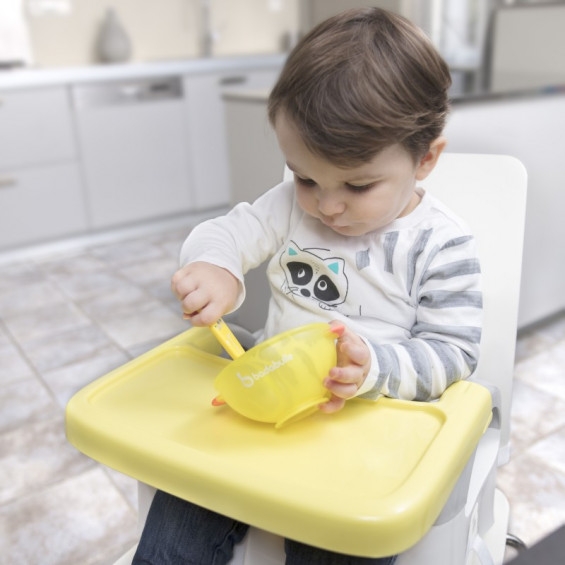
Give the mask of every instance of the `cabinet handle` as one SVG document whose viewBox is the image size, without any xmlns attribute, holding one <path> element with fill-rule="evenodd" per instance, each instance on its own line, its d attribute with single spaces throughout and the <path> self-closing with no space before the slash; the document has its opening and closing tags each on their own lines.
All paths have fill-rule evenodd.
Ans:
<svg viewBox="0 0 565 565">
<path fill-rule="evenodd" d="M 220 85 L 223 86 L 231 86 L 243 84 L 247 82 L 247 77 L 245 76 L 227 76 L 229 77 L 224 77 L 220 79 Z"/>
<path fill-rule="evenodd" d="M 141 86 L 137 84 L 127 84 L 120 87 L 119 90 L 120 94 L 125 98 L 134 99 L 138 98 L 143 91 Z"/>
<path fill-rule="evenodd" d="M 0 177 L 0 189 L 5 189 L 15 187 L 18 181 L 14 178 L 6 177 Z"/>
</svg>

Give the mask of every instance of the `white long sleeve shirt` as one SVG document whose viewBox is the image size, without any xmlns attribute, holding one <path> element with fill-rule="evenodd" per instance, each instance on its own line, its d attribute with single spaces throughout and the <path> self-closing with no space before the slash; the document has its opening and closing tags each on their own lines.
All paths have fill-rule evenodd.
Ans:
<svg viewBox="0 0 565 565">
<path fill-rule="evenodd" d="M 296 202 L 293 182 L 284 182 L 264 194 L 252 204 L 240 203 L 225 216 L 206 221 L 195 228 L 184 243 L 181 253 L 181 264 L 197 261 L 205 261 L 226 268 L 242 283 L 238 307 L 244 299 L 243 274 L 270 258 L 267 272 L 272 294 L 262 339 L 295 327 L 317 321 L 341 320 L 369 344 L 372 359 L 370 372 L 358 395 L 374 399 L 382 395 L 405 399 L 428 400 L 439 397 L 449 385 L 470 375 L 477 365 L 482 319 L 482 296 L 480 290 L 480 268 L 473 237 L 465 224 L 433 196 L 420 190 L 421 202 L 409 215 L 397 219 L 383 228 L 358 237 L 341 236 L 304 212 Z"/>
</svg>

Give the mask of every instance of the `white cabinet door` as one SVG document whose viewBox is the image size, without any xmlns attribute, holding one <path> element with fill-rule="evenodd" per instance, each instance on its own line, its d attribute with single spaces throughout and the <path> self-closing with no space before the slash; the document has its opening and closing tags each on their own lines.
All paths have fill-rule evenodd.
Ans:
<svg viewBox="0 0 565 565">
<path fill-rule="evenodd" d="M 20 244 L 37 242 L 56 237 L 81 232 L 87 228 L 78 166 L 74 164 L 62 164 L 21 170 L 0 172 L 0 248 L 6 248 Z"/>
<path fill-rule="evenodd" d="M 110 85 L 100 86 L 100 90 L 88 99 L 89 94 L 76 88 L 74 96 L 77 113 L 78 132 L 87 191 L 88 208 L 91 224 L 94 228 L 99 228 L 184 212 L 190 209 L 192 204 L 188 167 L 188 155 L 183 94 L 160 97 L 157 83 Z M 156 96 L 144 97 L 143 92 L 156 92 Z M 136 88 L 140 88 L 141 98 L 136 93 Z"/>
<path fill-rule="evenodd" d="M 226 205 L 231 201 L 231 182 L 227 142 L 225 112 L 222 96 L 225 89 L 244 88 L 260 88 L 269 87 L 275 82 L 280 70 L 277 66 L 276 68 L 228 73 L 207 74 L 186 76 L 184 80 L 189 130 L 189 138 L 191 175 L 194 183 L 194 201 L 196 209 L 201 209 Z"/>
<path fill-rule="evenodd" d="M 65 87 L 52 87 L 17 91 L 0 92 L 0 249 L 31 243 L 84 231 L 87 226 L 81 180 L 76 159 L 76 150 L 69 97 Z"/>
<path fill-rule="evenodd" d="M 282 181 L 285 159 L 278 145 L 276 137 L 267 117 L 267 99 L 258 97 L 230 93 L 224 96 L 231 177 L 232 197 L 232 205 L 243 201 L 252 202 L 270 188 Z"/>
<path fill-rule="evenodd" d="M 56 162 L 75 158 L 75 151 L 71 115 L 67 91 L 63 86 L 22 91 L 0 92 L 0 170 L 8 168 Z"/>
<path fill-rule="evenodd" d="M 229 200 L 228 156 L 225 136 L 224 117 L 220 94 L 219 75 L 191 75 L 184 78 L 189 141 L 190 171 L 194 186 L 194 203 L 196 209 L 204 209 L 228 204 Z"/>
</svg>

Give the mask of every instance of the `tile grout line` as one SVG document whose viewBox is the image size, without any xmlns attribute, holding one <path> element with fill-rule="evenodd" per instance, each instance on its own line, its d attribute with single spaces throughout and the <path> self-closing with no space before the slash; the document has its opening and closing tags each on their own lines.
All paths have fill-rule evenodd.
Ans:
<svg viewBox="0 0 565 565">
<path fill-rule="evenodd" d="M 0 327 L 8 338 L 13 346 L 24 360 L 32 372 L 31 376 L 36 378 L 39 383 L 45 390 L 56 407 L 60 407 L 58 401 L 55 395 L 44 379 L 44 377 L 15 337 L 6 324 L 3 318 L 0 315 Z"/>
<path fill-rule="evenodd" d="M 137 506 L 132 506 L 132 504 L 118 484 L 116 482 L 109 471 L 111 468 L 101 463 L 97 463 L 108 478 L 109 480 L 130 509 L 131 509 L 137 518 L 138 509 Z M 137 479 L 133 478 L 128 475 L 123 475 L 136 482 L 137 487 Z M 111 470 L 118 473 L 120 472 L 113 469 Z M 137 496 L 137 490 L 136 492 L 136 498 Z"/>
</svg>

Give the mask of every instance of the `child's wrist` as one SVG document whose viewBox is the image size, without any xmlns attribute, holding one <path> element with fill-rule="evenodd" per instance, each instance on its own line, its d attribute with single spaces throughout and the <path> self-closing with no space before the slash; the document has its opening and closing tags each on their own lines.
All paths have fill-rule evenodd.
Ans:
<svg viewBox="0 0 565 565">
<path fill-rule="evenodd" d="M 363 336 L 359 336 L 363 341 L 366 345 L 369 351 L 370 357 L 370 363 L 367 374 L 362 384 L 357 391 L 356 396 L 359 396 L 369 391 L 373 388 L 377 381 L 378 375 L 378 363 L 375 351 L 370 342 Z"/>
</svg>

